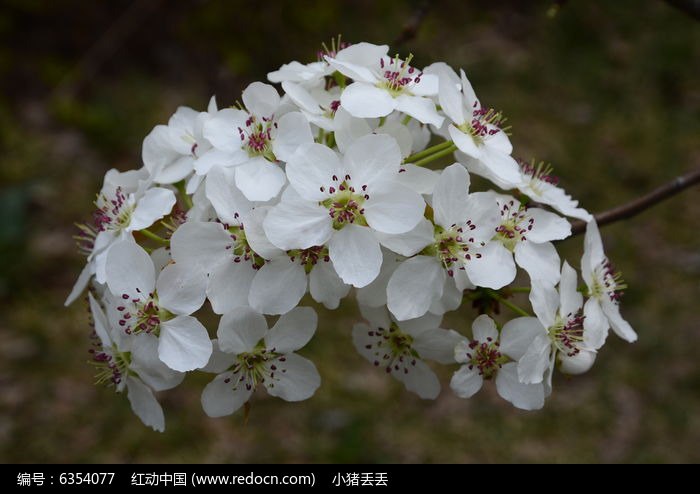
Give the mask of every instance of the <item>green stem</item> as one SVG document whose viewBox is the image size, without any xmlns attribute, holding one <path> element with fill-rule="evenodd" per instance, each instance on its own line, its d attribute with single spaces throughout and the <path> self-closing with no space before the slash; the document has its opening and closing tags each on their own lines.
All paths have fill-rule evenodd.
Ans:
<svg viewBox="0 0 700 494">
<path fill-rule="evenodd" d="M 192 209 L 193 205 L 192 199 L 191 198 L 186 192 L 186 187 L 185 182 L 186 181 L 182 180 L 181 181 L 175 184 L 175 186 L 182 197 L 188 209 Z"/>
<path fill-rule="evenodd" d="M 416 166 L 423 166 L 431 162 L 448 155 L 452 154 L 457 148 L 456 146 L 452 145 L 444 150 L 433 154 L 427 157 L 412 163 Z"/>
<path fill-rule="evenodd" d="M 433 153 L 441 150 L 454 144 L 452 140 L 446 141 L 431 147 L 427 148 L 422 151 L 409 156 L 403 161 L 406 163 L 410 163 L 418 160 Z"/>
<path fill-rule="evenodd" d="M 407 126 L 410 121 L 412 117 L 409 115 L 405 115 L 404 120 L 403 118 L 402 123 L 405 127 L 406 124 Z"/>
<path fill-rule="evenodd" d="M 326 136 L 326 145 L 331 148 L 333 148 L 336 144 L 335 138 L 334 136 L 334 132 L 329 132 Z"/>
<path fill-rule="evenodd" d="M 148 238 L 155 241 L 167 246 L 168 246 L 170 245 L 170 241 L 163 238 L 150 231 L 147 229 L 141 229 L 143 230 L 139 230 L 139 232 Z"/>
<path fill-rule="evenodd" d="M 503 305 L 509 308 L 516 313 L 522 316 L 527 317 L 533 317 L 533 316 L 521 308 L 509 301 L 499 295 L 496 291 L 492 290 L 488 290 L 489 295 Z"/>
</svg>

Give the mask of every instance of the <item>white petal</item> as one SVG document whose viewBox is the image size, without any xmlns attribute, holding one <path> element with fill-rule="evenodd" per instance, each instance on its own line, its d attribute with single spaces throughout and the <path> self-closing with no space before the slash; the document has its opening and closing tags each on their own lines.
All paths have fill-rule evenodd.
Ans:
<svg viewBox="0 0 700 494">
<path fill-rule="evenodd" d="M 290 81 L 282 81 L 282 87 L 286 95 L 301 109 L 312 114 L 319 115 L 323 112 L 318 103 L 311 95 L 309 92 L 300 85 Z"/>
<path fill-rule="evenodd" d="M 171 240 L 171 256 L 176 263 L 193 264 L 209 272 L 211 268 L 231 258 L 227 247 L 231 245 L 232 241 L 229 235 L 224 229 L 222 224 L 213 222 L 207 222 L 189 221 L 178 228 L 173 234 Z"/>
<path fill-rule="evenodd" d="M 137 378 L 127 377 L 127 395 L 133 411 L 141 420 L 146 425 L 159 432 L 163 432 L 165 428 L 164 415 L 161 407 L 150 389 Z"/>
<path fill-rule="evenodd" d="M 511 184 L 516 184 L 521 182 L 521 178 L 520 168 L 515 160 L 508 154 L 487 146 L 483 149 L 482 154 L 479 158 L 488 169 L 490 173 L 502 181 Z"/>
<path fill-rule="evenodd" d="M 524 384 L 519 382 L 518 377 L 517 364 L 513 362 L 504 365 L 499 371 L 495 379 L 497 391 L 500 396 L 511 403 L 516 407 L 525 410 L 536 410 L 541 409 L 544 405 L 544 386 L 541 384 Z"/>
<path fill-rule="evenodd" d="M 395 270 L 401 265 L 402 258 L 385 249 L 383 251 L 383 258 L 380 273 L 374 281 L 368 285 L 362 288 L 356 290 L 356 295 L 359 305 L 364 306 L 379 307 L 387 304 L 387 285 Z"/>
<path fill-rule="evenodd" d="M 361 118 L 372 118 L 386 116 L 395 109 L 396 103 L 390 94 L 385 90 L 375 87 L 374 85 L 363 82 L 354 82 L 345 88 L 341 96 L 341 104 L 351 115 Z"/>
<path fill-rule="evenodd" d="M 570 356 L 562 354 L 559 354 L 559 369 L 562 373 L 570 375 L 581 375 L 588 371 L 593 365 L 597 356 L 596 352 L 582 349 L 574 355 Z"/>
<path fill-rule="evenodd" d="M 358 138 L 368 134 L 372 133 L 372 129 L 365 119 L 354 117 L 341 106 L 336 112 L 334 118 L 334 123 L 335 127 L 334 134 L 338 149 L 341 153 L 345 153 L 348 147 Z"/>
<path fill-rule="evenodd" d="M 64 304 L 66 307 L 70 305 L 80 296 L 87 286 L 91 278 L 95 272 L 95 266 L 93 262 L 88 262 L 83 268 L 78 278 Z"/>
<path fill-rule="evenodd" d="M 320 262 L 313 267 L 309 275 L 309 292 L 315 301 L 321 303 L 327 308 L 332 310 L 337 308 L 341 299 L 347 295 L 350 289 L 350 285 L 344 283 L 337 274 L 331 262 Z"/>
<path fill-rule="evenodd" d="M 537 243 L 541 243 L 553 240 L 560 240 L 566 238 L 571 235 L 571 225 L 567 220 L 553 213 L 537 208 L 533 208 L 527 210 L 527 215 L 534 220 L 533 229 L 527 233 L 527 239 Z"/>
<path fill-rule="evenodd" d="M 206 290 L 207 282 L 206 275 L 203 271 L 189 268 L 179 264 L 170 264 L 161 271 L 157 279 L 156 288 L 160 304 L 172 313 L 186 315 L 196 311 L 202 306 L 206 297 Z"/>
<path fill-rule="evenodd" d="M 306 118 L 299 112 L 290 112 L 281 117 L 278 123 L 277 134 L 273 142 L 273 151 L 276 158 L 285 161 L 289 161 L 293 155 L 301 146 L 313 143 L 313 138 L 310 126 Z"/>
<path fill-rule="evenodd" d="M 503 327 L 501 332 L 500 349 L 501 353 L 505 354 L 515 360 L 519 360 L 524 355 L 531 344 L 536 337 L 541 334 L 546 334 L 546 330 L 538 319 L 534 317 L 521 317 L 508 321 Z"/>
<path fill-rule="evenodd" d="M 367 62 L 361 63 L 347 62 L 340 60 L 325 57 L 325 59 L 331 66 L 344 75 L 356 81 L 362 81 L 350 85 L 346 90 L 356 84 L 364 84 L 373 88 L 377 80 L 376 76 L 368 68 L 363 66 Z"/>
<path fill-rule="evenodd" d="M 455 310 L 461 305 L 463 298 L 463 292 L 457 288 L 453 277 L 445 276 L 444 281 L 442 295 L 441 297 L 433 301 L 430 307 L 429 311 L 435 314 L 441 315 L 447 312 Z"/>
<path fill-rule="evenodd" d="M 436 183 L 440 175 L 435 171 L 411 164 L 402 164 L 402 170 L 395 179 L 396 182 L 409 188 L 421 194 L 432 194 Z"/>
<path fill-rule="evenodd" d="M 161 360 L 172 369 L 183 372 L 200 368 L 206 365 L 212 352 L 212 344 L 207 332 L 203 325 L 194 317 L 182 315 L 171 320 L 161 323 L 160 330 L 158 353 Z"/>
<path fill-rule="evenodd" d="M 443 290 L 443 285 L 446 275 L 440 263 L 433 257 L 419 255 L 403 262 L 393 274 L 387 286 L 387 306 L 392 313 L 399 321 L 420 317 L 427 312 L 434 300 L 441 297 Z"/>
<path fill-rule="evenodd" d="M 533 280 L 529 298 L 533 310 L 544 327 L 549 328 L 554 325 L 555 319 L 560 303 L 559 296 L 553 284 L 537 280 Z"/>
<path fill-rule="evenodd" d="M 473 254 L 471 259 L 465 263 L 465 268 L 470 281 L 477 286 L 495 289 L 499 289 L 515 280 L 516 268 L 512 254 L 498 241 L 491 241 L 484 247 L 479 250 L 482 258 L 476 258 Z"/>
<path fill-rule="evenodd" d="M 371 187 L 374 182 L 393 181 L 399 171 L 402 158 L 399 146 L 395 139 L 385 134 L 370 134 L 358 138 L 346 150 L 343 160 L 343 165 L 350 175 L 352 184 L 358 189 L 365 184 Z"/>
<path fill-rule="evenodd" d="M 284 314 L 296 307 L 306 291 L 307 285 L 306 273 L 303 267 L 286 256 L 267 263 L 257 272 L 250 286 L 249 301 L 251 307 L 264 314 Z"/>
<path fill-rule="evenodd" d="M 438 114 L 434 102 L 428 98 L 420 96 L 416 96 L 400 95 L 396 101 L 396 109 L 414 118 L 422 123 L 434 125 L 438 127 L 442 125 L 444 118 Z"/>
<path fill-rule="evenodd" d="M 329 255 L 340 278 L 346 283 L 359 288 L 367 285 L 373 281 L 379 274 L 382 261 L 382 255 L 379 243 L 369 228 L 348 224 L 334 234 L 329 243 Z"/>
<path fill-rule="evenodd" d="M 417 351 L 421 358 L 433 360 L 442 364 L 455 363 L 454 352 L 455 345 L 464 338 L 458 333 L 452 330 L 447 330 L 438 328 L 425 331 L 415 337 L 412 346 Z"/>
<path fill-rule="evenodd" d="M 300 148 L 297 154 L 287 163 L 286 172 L 291 185 L 302 198 L 312 201 L 322 201 L 329 197 L 328 189 L 331 185 L 337 188 L 337 182 L 333 181 L 332 177 L 342 180 L 344 174 L 336 153 L 324 145 L 313 143 Z"/>
<path fill-rule="evenodd" d="M 375 236 L 380 241 L 381 245 L 399 254 L 409 257 L 415 255 L 429 245 L 434 242 L 434 225 L 428 220 L 422 217 L 417 226 L 408 232 L 400 234 L 387 234 L 380 232 L 375 232 Z"/>
<path fill-rule="evenodd" d="M 235 390 L 233 388 L 236 384 L 236 380 L 231 371 L 217 376 L 214 380 L 207 385 L 203 391 L 201 398 L 203 409 L 208 416 L 213 417 L 220 417 L 230 415 L 236 411 L 248 401 L 254 389 L 249 390 L 243 385 L 237 386 Z M 229 378 L 229 382 L 225 381 Z"/>
<path fill-rule="evenodd" d="M 403 382 L 407 390 L 412 392 L 424 399 L 434 399 L 439 395 L 441 388 L 440 383 L 437 377 L 427 364 L 421 360 L 416 360 L 414 365 L 407 365 L 408 373 L 401 371 L 392 371 L 392 374 L 398 379 Z"/>
<path fill-rule="evenodd" d="M 205 188 L 206 196 L 209 200 L 216 211 L 219 219 L 229 224 L 238 224 L 237 217 L 245 213 L 250 210 L 252 206 L 235 184 L 235 176 L 236 172 L 234 168 L 214 167 L 206 177 Z"/>
<path fill-rule="evenodd" d="M 583 307 L 583 295 L 577 289 L 577 276 L 575 270 L 564 260 L 561 272 L 561 279 L 559 288 L 560 294 L 560 314 L 564 317 L 573 316 Z"/>
<path fill-rule="evenodd" d="M 425 206 L 423 199 L 417 192 L 395 183 L 386 183 L 376 192 L 372 192 L 369 199 L 364 205 L 366 219 L 369 226 L 380 232 L 391 234 L 398 234 L 407 232 L 413 229 L 423 217 Z"/>
<path fill-rule="evenodd" d="M 621 338 L 629 342 L 633 342 L 637 340 L 637 335 L 629 323 L 620 316 L 619 306 L 608 299 L 603 299 L 602 306 L 603 311 L 607 317 L 614 332 Z"/>
<path fill-rule="evenodd" d="M 243 163 L 249 160 L 249 154 L 239 147 L 231 151 L 225 151 L 214 148 L 207 151 L 199 158 L 194 162 L 194 170 L 198 176 L 206 176 L 213 168 L 218 167 L 229 168 Z M 240 144 L 240 138 L 236 142 Z M 186 192 L 192 193 L 191 189 Z"/>
<path fill-rule="evenodd" d="M 130 337 L 132 345 L 130 370 L 136 372 L 143 382 L 156 391 L 164 390 L 174 388 L 183 381 L 185 374 L 173 370 L 159 360 L 158 353 L 158 338 L 152 334 L 140 333 Z"/>
<path fill-rule="evenodd" d="M 244 129 L 248 115 L 245 111 L 227 108 L 217 112 L 214 116 L 205 123 L 203 129 L 203 134 L 206 139 L 210 141 L 213 146 L 222 151 L 231 153 L 241 150 L 242 142 L 238 129 Z"/>
<path fill-rule="evenodd" d="M 156 125 L 143 141 L 142 150 L 142 160 L 145 167 L 151 175 L 156 175 L 167 165 L 181 156 L 177 151 L 173 149 L 170 139 L 171 135 L 170 130 L 167 125 Z"/>
<path fill-rule="evenodd" d="M 252 250 L 261 257 L 265 259 L 273 259 L 285 255 L 283 251 L 270 242 L 265 233 L 263 226 L 264 220 L 272 207 L 266 206 L 258 206 L 241 217 L 241 221 L 245 228 L 246 241 Z"/>
<path fill-rule="evenodd" d="M 481 389 L 483 383 L 483 379 L 476 368 L 470 370 L 467 365 L 463 365 L 459 370 L 455 372 L 451 379 L 450 386 L 454 393 L 461 398 L 469 398 Z"/>
<path fill-rule="evenodd" d="M 101 307 L 90 292 L 88 294 L 90 311 L 94 322 L 94 328 L 96 333 L 100 339 L 104 348 L 109 348 L 112 344 L 112 339 L 110 335 L 110 328 L 109 323 Z"/>
<path fill-rule="evenodd" d="M 478 146 L 471 135 L 465 133 L 453 125 L 448 125 L 448 131 L 451 138 L 458 149 L 470 157 L 477 159 L 481 158 L 483 153 L 482 148 Z"/>
<path fill-rule="evenodd" d="M 129 231 L 135 231 L 140 230 L 148 227 L 161 218 L 168 214 L 171 210 L 176 201 L 174 194 L 171 190 L 162 188 L 151 188 L 138 201 L 136 207 L 132 213 L 129 225 Z"/>
<path fill-rule="evenodd" d="M 283 250 L 298 249 L 304 249 L 314 246 L 325 244 L 334 232 L 331 219 L 327 209 L 315 203 L 298 201 L 294 202 L 283 201 L 270 210 L 263 223 L 263 227 L 266 235 L 272 244 Z"/>
<path fill-rule="evenodd" d="M 230 260 L 218 266 L 210 275 L 209 282 L 206 293 L 212 306 L 212 310 L 218 314 L 223 314 L 227 312 L 232 308 L 240 306 L 248 305 L 250 287 L 257 272 L 248 262 L 242 262 L 236 263 Z"/>
<path fill-rule="evenodd" d="M 335 59 L 340 62 L 351 63 L 359 65 L 374 63 L 378 63 L 378 60 L 386 56 L 389 49 L 388 45 L 376 45 L 366 42 L 361 42 L 359 43 L 355 43 L 343 49 L 338 52 Z"/>
<path fill-rule="evenodd" d="M 199 369 L 205 372 L 219 374 L 226 371 L 237 361 L 237 356 L 233 354 L 221 351 L 218 344 L 218 339 L 212 339 L 213 350 L 209 360 L 206 366 Z"/>
<path fill-rule="evenodd" d="M 395 139 L 400 148 L 402 157 L 404 158 L 410 155 L 413 142 L 413 138 L 410 130 L 400 121 L 396 119 L 387 119 L 382 125 L 375 129 L 374 134 L 385 134 Z"/>
<path fill-rule="evenodd" d="M 266 388 L 269 394 L 291 402 L 300 401 L 310 398 L 313 395 L 320 385 L 321 378 L 315 366 L 311 361 L 293 353 L 284 355 L 285 361 L 282 363 L 279 358 L 273 363 L 277 368 L 271 381 L 266 383 Z"/>
<path fill-rule="evenodd" d="M 589 298 L 584 305 L 584 344 L 589 348 L 596 350 L 602 347 L 607 337 L 610 324 L 606 316 L 603 311 L 599 301 L 594 298 Z"/>
<path fill-rule="evenodd" d="M 131 240 L 124 240 L 116 243 L 109 249 L 105 266 L 108 287 L 115 297 L 120 297 L 125 293 L 131 298 L 143 298 L 152 293 L 155 285 L 155 273 L 152 260 L 145 250 Z"/>
<path fill-rule="evenodd" d="M 284 171 L 277 165 L 272 163 L 261 157 L 257 157 L 242 165 L 236 167 L 235 181 L 237 186 L 249 201 L 266 201 L 276 196 L 284 185 L 286 181 L 286 177 Z"/>
<path fill-rule="evenodd" d="M 468 173 L 464 167 L 456 163 L 444 169 L 437 182 L 433 191 L 433 206 L 436 223 L 446 228 L 450 228 L 454 224 L 460 223 L 465 221 L 467 212 L 465 207 L 470 184 L 470 178 Z"/>
<path fill-rule="evenodd" d="M 438 95 L 440 104 L 442 110 L 452 121 L 458 125 L 460 125 L 465 122 L 462 94 L 456 89 L 454 82 L 447 76 L 442 74 L 439 78 L 439 91 Z"/>
<path fill-rule="evenodd" d="M 237 354 L 251 352 L 263 337 L 267 331 L 267 323 L 263 315 L 248 307 L 237 307 L 224 314 L 219 323 L 217 334 L 219 346 L 222 351 L 229 353 Z"/>
<path fill-rule="evenodd" d="M 582 275 L 589 289 L 593 283 L 592 273 L 597 267 L 605 261 L 605 257 L 601 238 L 597 223 L 595 219 L 587 223 L 586 231 L 584 241 L 584 253 L 581 260 L 581 267 Z"/>
<path fill-rule="evenodd" d="M 488 342 L 489 339 L 495 342 L 498 340 L 498 331 L 495 322 L 487 314 L 482 314 L 476 318 L 472 324 L 472 331 L 473 339 L 481 343 Z"/>
<path fill-rule="evenodd" d="M 162 184 L 172 184 L 184 179 L 193 171 L 194 158 L 191 156 L 182 156 L 169 165 L 160 170 L 154 177 L 155 182 Z"/>
<path fill-rule="evenodd" d="M 254 82 L 246 87 L 242 94 L 243 102 L 249 113 L 261 117 L 271 117 L 276 111 L 280 104 L 280 96 L 276 89 L 271 85 L 260 82 Z"/>
<path fill-rule="evenodd" d="M 535 338 L 528 348 L 524 355 L 518 360 L 518 373 L 519 381 L 525 384 L 540 383 L 543 381 L 544 375 L 549 366 L 551 349 L 550 346 L 550 339 L 546 333 L 540 333 Z"/>
<path fill-rule="evenodd" d="M 539 244 L 527 241 L 517 243 L 514 251 L 516 263 L 527 272 L 532 280 L 539 280 L 554 285 L 560 280 L 560 259 L 555 247 L 551 242 L 546 242 Z"/>
<path fill-rule="evenodd" d="M 314 334 L 317 326 L 318 318 L 314 310 L 310 307 L 298 307 L 281 316 L 275 325 L 269 331 L 265 336 L 265 346 L 269 351 L 273 351 L 284 354 L 293 352 L 305 346 Z"/>
</svg>

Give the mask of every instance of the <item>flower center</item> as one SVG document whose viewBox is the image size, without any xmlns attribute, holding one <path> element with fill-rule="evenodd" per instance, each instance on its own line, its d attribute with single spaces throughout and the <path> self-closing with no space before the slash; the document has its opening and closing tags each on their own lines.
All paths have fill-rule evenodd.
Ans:
<svg viewBox="0 0 700 494">
<path fill-rule="evenodd" d="M 383 72 L 382 78 L 375 86 L 386 90 L 395 98 L 403 94 L 412 95 L 409 90 L 409 86 L 420 82 L 420 78 L 423 74 L 423 72 L 416 73 L 416 69 L 408 65 L 414 56 L 410 54 L 405 61 L 400 60 L 398 56 L 385 62 L 384 57 L 379 60 L 380 67 Z"/>
<path fill-rule="evenodd" d="M 94 248 L 94 244 L 98 231 L 94 228 L 84 223 L 80 224 L 76 223 L 75 226 L 78 227 L 79 231 L 78 235 L 74 235 L 73 237 L 76 242 L 76 246 L 79 253 L 88 257 L 92 252 Z"/>
<path fill-rule="evenodd" d="M 247 151 L 250 157 L 262 156 L 271 161 L 275 161 L 276 159 L 272 150 L 272 142 L 273 138 L 272 133 L 273 129 L 277 129 L 277 124 L 274 120 L 274 116 L 267 118 L 262 116 L 262 122 L 258 122 L 256 115 L 250 115 L 246 122 L 246 128 L 239 127 L 238 131 L 245 150 Z"/>
<path fill-rule="evenodd" d="M 329 262 L 330 260 L 328 248 L 323 246 L 314 246 L 306 249 L 300 249 L 288 250 L 287 253 L 291 262 L 299 261 L 300 265 L 304 266 L 306 274 L 309 274 L 315 265 L 321 260 L 324 262 Z"/>
<path fill-rule="evenodd" d="M 101 206 L 96 200 L 95 205 L 99 208 L 93 214 L 96 231 L 103 231 L 108 230 L 120 231 L 129 225 L 132 214 L 135 208 L 135 204 L 130 204 L 122 191 L 121 187 L 117 187 L 114 198 L 110 199 L 103 195 L 101 197 Z"/>
<path fill-rule="evenodd" d="M 603 295 L 607 295 L 613 302 L 618 302 L 620 298 L 624 295 L 624 290 L 628 287 L 622 278 L 622 273 L 615 270 L 614 266 L 609 260 L 605 259 L 594 271 L 593 276 L 593 285 L 589 290 L 589 296 L 594 298 L 601 299 Z"/>
<path fill-rule="evenodd" d="M 553 170 L 552 166 L 541 161 L 536 166 L 534 159 L 529 163 L 520 159 L 516 159 L 520 167 L 523 174 L 530 177 L 529 188 L 538 195 L 542 194 L 544 185 L 549 184 L 555 186 L 560 182 L 559 177 L 552 175 Z"/>
<path fill-rule="evenodd" d="M 278 369 L 274 362 L 284 363 L 287 359 L 283 355 L 275 352 L 274 349 L 267 351 L 263 346 L 258 346 L 251 352 L 240 353 L 237 357 L 237 362 L 232 366 L 231 370 L 234 374 L 229 378 L 224 379 L 226 383 L 233 383 L 233 389 L 237 390 L 239 386 L 243 386 L 249 391 L 255 388 L 258 384 L 262 384 L 268 387 L 274 387 L 275 374 L 278 370 L 285 374 L 286 369 Z"/>
<path fill-rule="evenodd" d="M 332 195 L 327 199 L 318 203 L 328 209 L 329 215 L 333 221 L 333 228 L 339 230 L 348 224 L 357 224 L 363 226 L 368 226 L 364 216 L 365 209 L 362 206 L 369 196 L 366 192 L 367 186 L 362 185 L 362 193 L 357 193 L 354 187 L 349 184 L 351 179 L 350 175 L 346 175 L 343 181 L 339 183 L 338 177 L 334 175 L 331 177 L 332 183 L 327 189 L 323 186 L 319 188 L 323 192 L 327 192 Z"/>
<path fill-rule="evenodd" d="M 233 259 L 234 263 L 246 262 L 250 262 L 252 269 L 257 270 L 261 268 L 265 263 L 264 259 L 255 252 L 252 249 L 248 243 L 246 238 L 243 225 L 242 225 L 228 227 L 226 224 L 225 226 L 228 230 L 233 241 L 230 245 L 226 246 L 226 249 L 232 251 Z"/>
<path fill-rule="evenodd" d="M 469 236 L 471 231 L 477 228 L 469 219 L 463 226 L 453 225 L 447 230 L 438 225 L 435 226 L 434 233 L 435 242 L 422 251 L 421 254 L 433 256 L 437 257 L 445 268 L 449 276 L 454 276 L 454 268 L 464 269 L 462 265 L 452 266 L 456 263 L 462 264 L 475 258 L 481 258 L 481 253 L 472 252 L 475 245 L 475 239 Z"/>
<path fill-rule="evenodd" d="M 122 382 L 124 376 L 129 373 L 128 369 L 131 359 L 130 352 L 126 352 L 122 353 L 117 350 L 116 345 L 112 345 L 112 354 L 108 354 L 102 350 L 89 349 L 92 356 L 92 360 L 88 362 L 97 368 L 96 381 L 97 385 L 113 386 L 118 387 Z"/>
<path fill-rule="evenodd" d="M 477 145 L 483 145 L 485 140 L 501 131 L 505 132 L 508 136 L 508 130 L 512 127 L 504 125 L 507 119 L 502 113 L 491 108 L 485 108 L 479 107 L 476 101 L 472 111 L 472 121 L 465 121 L 462 125 L 455 126 L 464 133 L 469 134 Z"/>
<path fill-rule="evenodd" d="M 485 379 L 491 379 L 503 365 L 510 359 L 499 352 L 500 343 L 488 337 L 485 343 L 477 340 L 472 341 L 469 345 L 470 351 L 465 354 L 469 360 L 468 367 L 471 371 L 475 366 L 478 370 L 480 375 Z"/>
<path fill-rule="evenodd" d="M 149 293 L 148 297 L 138 298 L 132 298 L 127 294 L 122 294 L 122 300 L 127 301 L 125 305 L 117 306 L 117 311 L 121 312 L 121 317 L 118 323 L 124 329 L 127 334 L 137 334 L 141 332 L 152 333 L 158 336 L 160 329 L 160 324 L 175 317 L 169 311 L 159 305 L 158 299 L 156 293 Z"/>
<path fill-rule="evenodd" d="M 502 242 L 509 251 L 513 252 L 518 242 L 525 241 L 527 232 L 532 230 L 535 220 L 527 215 L 527 208 L 521 205 L 516 208 L 513 199 L 501 207 L 500 212 L 502 219 L 502 223 L 496 229 L 496 234 L 494 239 Z"/>
<path fill-rule="evenodd" d="M 575 314 L 568 314 L 565 319 L 558 315 L 553 326 L 548 329 L 548 334 L 556 349 L 570 357 L 578 354 L 583 341 L 583 323 L 584 317 L 580 311 Z"/>
<path fill-rule="evenodd" d="M 384 367 L 387 373 L 400 372 L 407 374 L 412 367 L 416 365 L 416 359 L 420 358 L 417 352 L 412 348 L 413 338 L 411 335 L 401 332 L 396 324 L 392 322 L 389 329 L 381 328 L 374 329 L 369 331 L 368 335 L 374 339 L 372 344 L 371 342 L 364 347 L 369 350 L 374 349 L 374 365 Z"/>
</svg>

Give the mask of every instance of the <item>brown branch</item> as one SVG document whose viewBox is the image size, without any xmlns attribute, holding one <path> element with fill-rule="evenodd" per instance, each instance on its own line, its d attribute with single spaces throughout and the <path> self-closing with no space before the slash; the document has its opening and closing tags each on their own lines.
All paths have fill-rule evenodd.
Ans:
<svg viewBox="0 0 700 494">
<path fill-rule="evenodd" d="M 392 46 L 399 46 L 412 39 L 416 36 L 421 24 L 428 13 L 430 7 L 433 2 L 425 0 L 421 2 L 416 8 L 410 19 L 405 23 L 401 32 L 397 38 L 394 41 Z"/>
<path fill-rule="evenodd" d="M 595 218 L 599 226 L 604 225 L 632 217 L 660 202 L 679 193 L 690 186 L 700 183 L 700 167 L 684 175 L 677 177 L 670 182 L 641 197 L 609 210 L 595 215 Z M 572 224 L 572 236 L 585 232 L 586 223 L 582 221 L 578 221 Z"/>
<path fill-rule="evenodd" d="M 666 3 L 674 7 L 699 21 L 700 21 L 700 0 L 665 0 Z"/>
</svg>

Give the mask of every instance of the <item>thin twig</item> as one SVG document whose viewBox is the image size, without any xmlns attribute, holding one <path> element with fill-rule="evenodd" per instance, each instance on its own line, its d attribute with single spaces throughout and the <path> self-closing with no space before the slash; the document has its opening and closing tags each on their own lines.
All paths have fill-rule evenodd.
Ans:
<svg viewBox="0 0 700 494">
<path fill-rule="evenodd" d="M 594 215 L 599 226 L 615 222 L 624 219 L 632 217 L 654 205 L 662 201 L 679 193 L 690 186 L 700 183 L 700 167 L 684 175 L 677 177 L 670 182 L 641 197 L 607 211 Z M 584 232 L 586 227 L 586 223 L 582 221 L 578 221 L 572 224 L 572 235 L 577 235 Z"/>
<path fill-rule="evenodd" d="M 426 16 L 433 2 L 428 1 L 426 0 L 421 2 L 416 8 L 411 18 L 407 21 L 398 37 L 393 42 L 392 46 L 399 46 L 416 37 L 418 29 Z"/>
<path fill-rule="evenodd" d="M 666 3 L 680 10 L 699 21 L 700 21 L 700 0 L 665 0 Z"/>
</svg>

